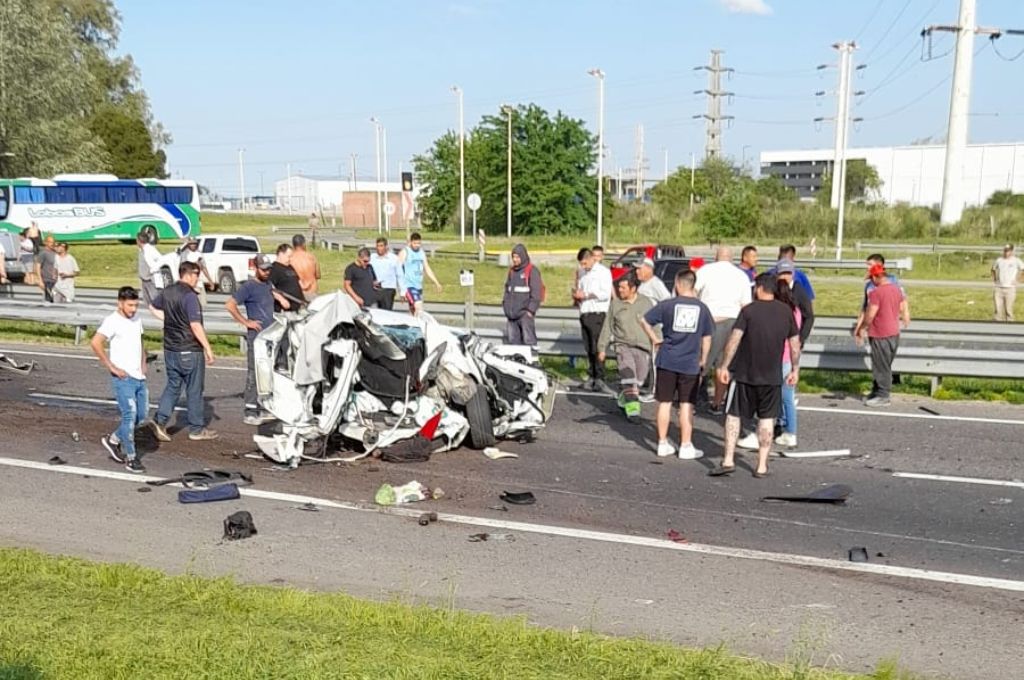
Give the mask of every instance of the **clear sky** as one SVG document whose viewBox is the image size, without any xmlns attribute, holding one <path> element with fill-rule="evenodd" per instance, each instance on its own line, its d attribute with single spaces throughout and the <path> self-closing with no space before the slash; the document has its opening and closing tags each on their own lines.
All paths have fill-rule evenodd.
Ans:
<svg viewBox="0 0 1024 680">
<path fill-rule="evenodd" d="M 736 117 L 724 132 L 724 153 L 751 164 L 760 150 L 831 147 L 832 126 L 812 119 L 835 114 L 836 71 L 815 68 L 836 61 L 833 42 L 857 39 L 856 65 L 866 63 L 854 86 L 867 92 L 853 114 L 865 118 L 851 133 L 852 146 L 903 144 L 944 134 L 948 110 L 953 38 L 937 33 L 929 55 L 919 35 L 923 25 L 956 23 L 958 0 L 674 0 L 622 2 L 567 0 L 389 0 L 374 2 L 311 0 L 276 1 L 117 0 L 124 21 L 119 49 L 135 58 L 155 114 L 175 138 L 168 152 L 171 173 L 198 180 L 225 195 L 238 196 L 238 147 L 245 147 L 246 193 L 269 192 L 290 161 L 295 173 L 348 175 L 354 153 L 360 178 L 375 174 L 374 132 L 369 117 L 375 114 L 387 127 L 390 176 L 458 122 L 454 83 L 464 90 L 467 128 L 505 103 L 532 103 L 582 119 L 596 132 L 597 82 L 586 71 L 597 66 L 606 72 L 606 173 L 636 164 L 636 125 L 645 125 L 646 177 L 661 178 L 666 148 L 671 169 L 703 154 L 704 123 L 691 117 L 705 111 L 705 99 L 693 91 L 706 87 L 706 73 L 692 68 L 707 63 L 709 49 L 724 49 L 723 64 L 736 70 L 723 84 L 736 95 L 725 103 L 725 113 Z M 970 134 L 971 142 L 1024 141 L 1024 58 L 1008 62 L 1024 48 L 1024 37 L 1005 37 L 993 47 L 984 36 L 977 39 Z M 978 0 L 978 25 L 1024 29 L 1024 0 Z"/>
</svg>

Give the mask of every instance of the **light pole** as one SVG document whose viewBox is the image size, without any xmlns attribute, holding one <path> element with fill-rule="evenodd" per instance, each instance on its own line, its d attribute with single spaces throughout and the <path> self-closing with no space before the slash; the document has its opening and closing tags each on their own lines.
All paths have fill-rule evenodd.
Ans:
<svg viewBox="0 0 1024 680">
<path fill-rule="evenodd" d="M 239 171 L 240 191 L 241 198 L 240 199 L 240 208 L 242 212 L 245 212 L 245 204 L 246 200 L 245 191 L 244 166 L 244 156 L 245 148 L 238 148 Z"/>
<path fill-rule="evenodd" d="M 374 124 L 375 132 L 376 175 L 376 208 L 379 234 L 383 233 L 383 217 L 381 201 L 381 148 L 380 144 L 381 140 L 381 122 L 373 115 L 369 121 Z"/>
<path fill-rule="evenodd" d="M 390 216 L 387 207 L 389 200 L 387 185 L 388 179 L 387 143 L 386 127 L 382 127 L 383 167 L 383 195 L 385 210 L 384 220 L 385 224 L 385 231 L 390 235 Z"/>
<path fill-rule="evenodd" d="M 663 181 L 667 184 L 669 173 L 669 160 L 668 151 L 667 147 L 663 148 L 664 160 L 664 174 Z"/>
<path fill-rule="evenodd" d="M 455 93 L 458 99 L 459 121 L 459 143 L 460 165 L 460 241 L 465 243 L 465 213 L 466 209 L 465 182 L 465 140 L 463 91 L 459 86 L 453 85 L 450 90 Z"/>
<path fill-rule="evenodd" d="M 510 105 L 503 105 L 502 110 L 507 114 L 507 205 L 506 209 L 507 227 L 507 238 L 511 239 L 512 235 L 512 125 L 513 107 Z"/>
<path fill-rule="evenodd" d="M 596 68 L 588 70 L 588 73 L 598 79 L 599 109 L 598 132 L 598 164 L 597 173 L 598 185 L 596 239 L 598 245 L 603 245 L 603 159 L 604 147 L 603 143 L 604 123 L 604 85 L 605 73 L 601 70 Z"/>
<path fill-rule="evenodd" d="M 746 154 L 747 150 L 751 145 L 742 145 L 741 158 L 741 170 L 745 171 L 746 165 Z"/>
</svg>

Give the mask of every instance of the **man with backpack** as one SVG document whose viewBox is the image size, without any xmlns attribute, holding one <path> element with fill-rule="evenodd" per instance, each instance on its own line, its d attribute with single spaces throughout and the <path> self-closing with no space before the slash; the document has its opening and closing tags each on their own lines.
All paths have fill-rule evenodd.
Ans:
<svg viewBox="0 0 1024 680">
<path fill-rule="evenodd" d="M 504 338 L 505 344 L 537 346 L 535 317 L 545 297 L 545 290 L 540 271 L 532 264 L 526 247 L 522 244 L 518 244 L 513 247 L 511 254 L 511 264 L 506 281 L 502 307 L 507 320 Z"/>
</svg>

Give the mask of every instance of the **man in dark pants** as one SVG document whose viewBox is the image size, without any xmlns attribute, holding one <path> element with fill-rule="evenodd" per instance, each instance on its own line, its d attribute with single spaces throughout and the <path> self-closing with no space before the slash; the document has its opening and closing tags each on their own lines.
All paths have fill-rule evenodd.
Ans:
<svg viewBox="0 0 1024 680">
<path fill-rule="evenodd" d="M 274 419 L 259 406 L 256 384 L 253 346 L 258 333 L 273 323 L 274 303 L 280 294 L 274 291 L 269 279 L 273 262 L 269 256 L 262 254 L 255 257 L 255 277 L 244 284 L 227 300 L 225 307 L 230 315 L 247 329 L 246 337 L 247 341 L 246 360 L 247 369 L 245 386 L 243 394 L 244 406 L 244 423 L 250 425 L 257 425 Z M 239 305 L 245 306 L 245 316 L 241 313 Z"/>
<path fill-rule="evenodd" d="M 883 265 L 876 263 L 871 266 L 868 273 L 874 286 L 867 294 L 868 305 L 864 315 L 861 334 L 856 337 L 857 345 L 863 344 L 864 335 L 869 338 L 873 379 L 872 391 L 864 401 L 865 406 L 880 407 L 889 405 L 893 379 L 892 366 L 899 343 L 901 316 L 904 328 L 909 327 L 910 315 L 906 298 L 898 285 L 891 282 Z"/>
<path fill-rule="evenodd" d="M 535 317 L 542 303 L 543 284 L 540 272 L 531 262 L 527 249 L 523 244 L 518 244 L 513 247 L 511 254 L 511 264 L 506 281 L 502 305 L 506 320 L 504 338 L 505 344 L 536 346 L 537 342 Z"/>
<path fill-rule="evenodd" d="M 51 236 L 47 236 L 44 241 L 44 247 L 39 256 L 40 268 L 40 277 L 41 281 L 40 286 L 44 294 L 44 301 L 54 303 L 53 290 L 58 280 L 57 263 L 57 255 L 55 249 L 55 239 Z"/>
<path fill-rule="evenodd" d="M 349 264 L 344 271 L 343 283 L 345 291 L 359 307 L 366 309 L 375 304 L 377 292 L 375 272 L 370 264 L 370 253 L 369 248 L 359 248 L 355 261 Z"/>
<path fill-rule="evenodd" d="M 606 389 L 604 383 L 604 363 L 598 360 L 598 341 L 609 307 L 613 290 L 611 272 L 596 260 L 590 249 L 582 248 L 577 255 L 580 271 L 576 288 L 573 293 L 573 299 L 579 307 L 581 327 L 584 345 L 587 353 L 589 379 L 584 387 L 593 391 L 599 391 Z"/>
<path fill-rule="evenodd" d="M 400 281 L 402 274 L 401 266 L 397 256 L 389 247 L 388 240 L 382 236 L 376 239 L 375 251 L 371 256 L 370 264 L 375 274 L 379 285 L 376 296 L 376 303 L 379 309 L 392 310 L 396 293 L 400 287 Z"/>
<path fill-rule="evenodd" d="M 168 442 L 171 438 L 166 428 L 183 387 L 186 393 L 189 440 L 200 441 L 217 439 L 218 433 L 205 427 L 203 398 L 206 364 L 214 363 L 214 356 L 203 326 L 203 318 L 198 296 L 194 290 L 199 281 L 200 269 L 196 263 L 182 262 L 179 267 L 179 281 L 163 290 L 152 302 L 151 312 L 163 322 L 163 341 L 167 380 L 155 417 L 151 424 L 154 434 L 158 440 Z"/>
</svg>

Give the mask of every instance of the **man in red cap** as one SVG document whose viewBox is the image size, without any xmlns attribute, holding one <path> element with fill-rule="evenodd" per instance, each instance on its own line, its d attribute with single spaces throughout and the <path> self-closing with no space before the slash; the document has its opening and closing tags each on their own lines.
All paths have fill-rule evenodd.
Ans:
<svg viewBox="0 0 1024 680">
<path fill-rule="evenodd" d="M 901 315 L 904 329 L 910 324 L 909 306 L 899 286 L 892 283 L 886 273 L 884 265 L 875 262 L 868 270 L 868 275 L 874 286 L 868 293 L 868 301 L 860 331 L 856 336 L 857 345 L 861 345 L 866 335 L 870 344 L 873 381 L 872 391 L 864 401 L 866 406 L 881 407 L 889 405 L 892 382 L 892 365 L 899 343 Z"/>
</svg>

